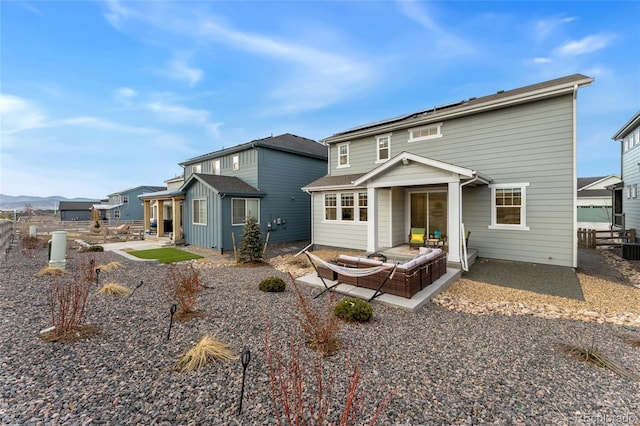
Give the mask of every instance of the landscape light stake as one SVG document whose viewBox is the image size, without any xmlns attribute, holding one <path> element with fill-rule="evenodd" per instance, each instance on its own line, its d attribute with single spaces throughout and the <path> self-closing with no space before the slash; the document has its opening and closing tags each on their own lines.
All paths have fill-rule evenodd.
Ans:
<svg viewBox="0 0 640 426">
<path fill-rule="evenodd" d="M 243 368 L 242 382 L 240 398 L 239 402 L 238 415 L 240 415 L 242 411 L 242 407 L 244 391 L 245 383 L 246 370 L 248 365 L 250 361 L 250 350 L 247 348 L 245 348 L 242 353 L 241 360 Z"/>
<path fill-rule="evenodd" d="M 100 268 L 96 268 L 95 270 L 96 274 L 96 285 L 99 285 L 99 280 Z"/>
<path fill-rule="evenodd" d="M 177 303 L 176 305 L 175 303 L 171 305 L 170 312 L 170 322 L 166 339 L 168 341 L 170 337 L 171 330 L 173 321 L 173 317 L 177 309 Z"/>
<path fill-rule="evenodd" d="M 125 300 L 125 302 L 132 296 L 135 291 L 143 285 L 143 280 L 141 280 L 136 286 L 133 290 L 128 296 Z"/>
</svg>

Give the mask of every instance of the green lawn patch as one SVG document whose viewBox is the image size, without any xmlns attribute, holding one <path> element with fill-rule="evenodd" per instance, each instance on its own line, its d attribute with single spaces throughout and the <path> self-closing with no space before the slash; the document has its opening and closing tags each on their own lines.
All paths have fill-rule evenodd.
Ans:
<svg viewBox="0 0 640 426">
<path fill-rule="evenodd" d="M 131 251 L 127 253 L 142 259 L 157 259 L 162 264 L 202 258 L 202 256 L 174 248 L 168 247 L 170 248 L 165 248 Z"/>
</svg>

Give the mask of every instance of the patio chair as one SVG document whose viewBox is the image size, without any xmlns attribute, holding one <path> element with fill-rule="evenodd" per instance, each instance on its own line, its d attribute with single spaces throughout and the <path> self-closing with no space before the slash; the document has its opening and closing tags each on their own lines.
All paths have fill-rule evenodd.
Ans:
<svg viewBox="0 0 640 426">
<path fill-rule="evenodd" d="M 421 247 L 425 245 L 426 237 L 427 237 L 425 228 L 415 228 L 411 227 L 409 237 L 409 244 L 410 248 Z"/>
</svg>

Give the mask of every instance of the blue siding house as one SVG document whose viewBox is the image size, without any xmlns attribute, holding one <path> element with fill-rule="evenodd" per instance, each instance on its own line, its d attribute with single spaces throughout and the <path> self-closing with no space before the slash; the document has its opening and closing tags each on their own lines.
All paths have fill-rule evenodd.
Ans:
<svg viewBox="0 0 640 426">
<path fill-rule="evenodd" d="M 144 185 L 119 191 L 108 195 L 108 203 L 104 204 L 96 204 L 92 207 L 101 211 L 101 216 L 110 221 L 131 220 L 143 220 L 144 217 L 143 206 L 138 197 L 142 194 L 166 190 L 166 187 Z"/>
<path fill-rule="evenodd" d="M 253 141 L 193 158 L 180 163 L 184 170 L 184 183 L 174 197 L 183 197 L 181 214 L 182 232 L 174 227 L 173 234 L 174 241 L 183 241 L 187 244 L 216 249 L 222 252 L 232 250 L 234 236 L 238 247 L 241 242 L 245 220 L 252 216 L 257 218 L 264 237 L 269 233 L 269 243 L 277 243 L 311 239 L 311 212 L 310 195 L 300 188 L 327 174 L 327 147 L 315 141 L 288 133 Z"/>
</svg>

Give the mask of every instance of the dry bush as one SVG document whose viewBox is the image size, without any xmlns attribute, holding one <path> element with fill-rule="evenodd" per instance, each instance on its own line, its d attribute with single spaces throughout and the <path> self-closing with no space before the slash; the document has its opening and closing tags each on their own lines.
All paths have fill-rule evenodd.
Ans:
<svg viewBox="0 0 640 426">
<path fill-rule="evenodd" d="M 574 357 L 581 360 L 592 363 L 600 367 L 608 369 L 622 377 L 631 380 L 635 380 L 639 379 L 638 375 L 622 366 L 603 353 L 596 346 L 586 346 L 565 344 L 561 344 L 561 347 L 565 352 Z"/>
<path fill-rule="evenodd" d="M 82 255 L 80 262 L 79 269 L 84 281 L 87 282 L 91 282 L 95 280 L 95 275 L 96 263 L 95 256 L 93 253 L 86 255 Z"/>
<path fill-rule="evenodd" d="M 640 347 L 640 338 L 639 336 L 625 335 L 620 335 L 621 339 L 627 344 L 636 347 Z"/>
<path fill-rule="evenodd" d="M 59 276 L 67 274 L 67 272 L 65 268 L 59 267 L 47 266 L 45 267 L 44 267 L 38 271 L 37 276 Z"/>
<path fill-rule="evenodd" d="M 37 237 L 33 236 L 24 236 L 22 239 L 22 248 L 27 250 L 31 250 L 41 248 L 43 243 Z"/>
<path fill-rule="evenodd" d="M 232 351 L 228 345 L 206 335 L 192 348 L 183 355 L 175 367 L 176 371 L 181 372 L 185 372 L 197 370 L 207 364 L 218 361 L 227 362 L 238 360 L 239 356 Z"/>
<path fill-rule="evenodd" d="M 288 356 L 284 356 L 275 348 L 271 338 L 270 329 L 268 325 L 265 336 L 265 354 L 275 417 L 278 425 L 333 424 L 344 426 L 365 424 L 366 416 L 369 406 L 362 384 L 362 362 L 353 359 L 347 354 L 343 374 L 347 381 L 342 408 L 336 403 L 341 399 L 333 396 L 334 376 L 325 374 L 321 359 L 315 358 L 311 361 L 302 358 L 300 345 L 290 336 Z M 368 423 L 374 425 L 385 406 L 389 403 L 391 395 L 389 394 L 378 405 Z M 330 406 L 333 415 L 340 418 L 328 419 Z"/>
<path fill-rule="evenodd" d="M 77 277 L 73 277 L 70 282 L 64 282 L 57 277 L 51 285 L 49 297 L 51 313 L 51 322 L 55 329 L 55 334 L 61 334 L 79 327 L 83 323 L 90 289 L 90 285 Z"/>
<path fill-rule="evenodd" d="M 199 272 L 190 262 L 183 265 L 175 264 L 168 264 L 167 275 L 165 282 L 165 288 L 169 296 L 177 303 L 179 312 L 184 313 L 196 312 L 196 301 L 204 286 L 200 282 Z"/>
<path fill-rule="evenodd" d="M 131 294 L 132 290 L 125 286 L 116 283 L 110 282 L 112 283 L 107 283 L 102 286 L 102 288 L 97 291 L 98 294 L 105 295 L 127 296 Z"/>
<path fill-rule="evenodd" d="M 100 268 L 101 272 L 106 272 L 104 273 L 112 272 L 113 270 L 121 268 L 123 266 L 121 262 L 113 261 L 103 265 L 102 264 L 97 267 Z"/>
<path fill-rule="evenodd" d="M 337 336 L 343 323 L 334 315 L 333 308 L 335 304 L 335 295 L 331 292 L 329 295 L 329 301 L 325 307 L 324 313 L 312 308 L 308 300 L 303 296 L 292 275 L 289 273 L 298 302 L 299 307 L 302 314 L 296 318 L 302 330 L 307 336 L 307 346 L 312 349 L 319 352 L 325 357 L 334 355 L 341 348 L 341 343 Z"/>
</svg>

